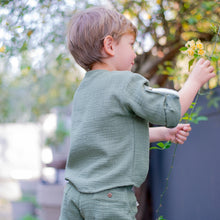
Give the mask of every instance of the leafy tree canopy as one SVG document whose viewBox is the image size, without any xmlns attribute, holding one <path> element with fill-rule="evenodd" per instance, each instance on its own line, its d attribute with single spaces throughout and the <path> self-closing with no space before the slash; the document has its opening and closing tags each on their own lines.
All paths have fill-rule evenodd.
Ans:
<svg viewBox="0 0 220 220">
<path fill-rule="evenodd" d="M 220 22 L 220 5 L 219 1 L 181 0 L 138 0 L 134 1 L 122 0 L 106 0 L 105 2 L 96 0 L 22 0 L 18 1 L 8 0 L 0 0 L 0 7 L 0 91 L 1 95 L 0 100 L 0 118 L 1 122 L 8 122 L 38 120 L 40 115 L 50 112 L 54 107 L 67 105 L 71 102 L 74 91 L 78 84 L 81 71 L 70 56 L 66 48 L 66 41 L 65 37 L 68 24 L 70 18 L 75 11 L 95 5 L 105 4 L 115 8 L 133 21 L 138 28 L 138 34 L 136 48 L 138 56 L 133 70 L 142 74 L 154 83 L 164 86 L 168 75 L 157 76 L 156 72 L 164 70 L 163 67 L 169 64 L 171 72 L 180 48 L 190 39 L 199 39 L 209 43 L 215 40 L 216 35 Z M 220 54 L 216 52 L 217 58 Z"/>
</svg>

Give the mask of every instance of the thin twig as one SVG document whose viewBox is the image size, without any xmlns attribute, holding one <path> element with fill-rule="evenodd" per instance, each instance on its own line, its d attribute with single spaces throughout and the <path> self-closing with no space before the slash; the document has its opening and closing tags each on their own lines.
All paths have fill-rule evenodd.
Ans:
<svg viewBox="0 0 220 220">
<path fill-rule="evenodd" d="M 217 43 L 219 37 L 220 31 L 220 26 L 219 26 L 216 38 L 214 46 L 211 54 L 209 58 L 211 61 L 211 59 L 213 56 Z"/>
<path fill-rule="evenodd" d="M 162 206 L 162 201 L 164 197 L 164 196 L 168 189 L 168 185 L 170 176 L 173 169 L 174 163 L 175 158 L 178 145 L 179 144 L 175 144 L 174 153 L 173 153 L 171 165 L 169 169 L 168 175 L 166 179 L 166 184 L 164 190 L 161 194 L 160 197 L 160 203 L 158 209 L 156 211 L 156 217 L 157 215 L 159 219 L 159 213 L 160 209 Z M 194 103 L 195 103 L 192 108 L 188 119 L 187 119 L 185 123 L 188 123 L 191 118 L 192 115 L 195 109 L 195 107 L 198 101 L 199 95 L 200 93 L 198 92 L 195 99 Z M 181 119 L 180 123 L 182 121 Z"/>
<path fill-rule="evenodd" d="M 162 201 L 164 196 L 168 189 L 168 185 L 170 176 L 173 168 L 174 162 L 175 157 L 177 148 L 178 146 L 178 144 L 176 144 L 174 150 L 174 152 L 172 158 L 171 166 L 170 166 L 168 175 L 166 179 L 166 184 L 163 192 L 161 193 L 160 198 L 160 204 L 157 210 L 156 211 L 157 216 L 159 217 L 159 213 L 160 209 L 162 206 Z"/>
</svg>

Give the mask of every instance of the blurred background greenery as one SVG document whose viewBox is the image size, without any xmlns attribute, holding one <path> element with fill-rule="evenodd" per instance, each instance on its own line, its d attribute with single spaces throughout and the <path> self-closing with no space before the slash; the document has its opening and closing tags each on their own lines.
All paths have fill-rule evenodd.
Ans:
<svg viewBox="0 0 220 220">
<path fill-rule="evenodd" d="M 142 74 L 152 81 L 152 83 L 161 86 L 165 86 L 167 77 L 177 77 L 176 64 L 179 53 L 179 48 L 185 44 L 185 42 L 191 39 L 199 39 L 211 46 L 214 39 L 219 23 L 219 14 L 220 12 L 219 1 L 179 0 L 148 0 L 150 1 L 142 0 L 133 1 L 123 0 L 106 0 L 105 3 L 100 0 L 23 0 L 18 1 L 8 0 L 0 0 L 0 69 L 0 123 L 17 122 L 37 121 L 40 116 L 50 112 L 54 107 L 67 105 L 71 102 L 75 90 L 81 78 L 81 74 L 82 70 L 76 65 L 66 49 L 66 35 L 67 27 L 70 17 L 75 11 L 95 5 L 107 4 L 124 14 L 136 24 L 138 28 L 138 34 L 136 46 L 136 50 L 138 55 L 134 71 Z M 155 74 L 160 66 L 159 72 L 166 74 L 162 76 Z"/>
</svg>

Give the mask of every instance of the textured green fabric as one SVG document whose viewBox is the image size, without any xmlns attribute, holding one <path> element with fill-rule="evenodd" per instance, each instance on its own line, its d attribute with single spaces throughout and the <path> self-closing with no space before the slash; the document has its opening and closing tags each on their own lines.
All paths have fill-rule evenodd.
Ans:
<svg viewBox="0 0 220 220">
<path fill-rule="evenodd" d="M 173 127 L 178 124 L 180 117 L 180 106 L 178 93 L 167 90 L 153 89 L 148 86 L 148 80 L 138 74 L 127 71 L 117 71 L 95 70 L 86 73 L 85 77 L 78 88 L 74 96 L 72 115 L 71 144 L 69 156 L 66 169 L 66 179 L 76 186 L 78 191 L 86 193 L 93 193 L 112 188 L 131 185 L 139 187 L 143 182 L 147 176 L 149 164 L 149 122 L 153 124 Z"/>
<path fill-rule="evenodd" d="M 136 200 L 134 193 L 131 186 L 127 187 L 116 188 L 103 191 L 96 193 L 81 193 L 76 190 L 74 186 L 68 183 L 65 189 L 61 212 L 59 220 L 120 220 L 135 220 L 135 215 L 137 211 Z"/>
</svg>

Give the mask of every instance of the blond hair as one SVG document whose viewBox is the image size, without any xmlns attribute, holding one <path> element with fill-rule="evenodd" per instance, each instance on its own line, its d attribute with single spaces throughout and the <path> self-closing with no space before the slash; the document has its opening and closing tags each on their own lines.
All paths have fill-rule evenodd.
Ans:
<svg viewBox="0 0 220 220">
<path fill-rule="evenodd" d="M 68 47 L 72 55 L 77 63 L 86 70 L 91 70 L 93 64 L 100 62 L 103 57 L 101 51 L 105 37 L 109 35 L 113 37 L 114 40 L 119 41 L 122 35 L 128 33 L 132 34 L 136 37 L 137 28 L 123 15 L 114 10 L 107 9 L 103 7 L 93 7 L 77 13 L 73 16 L 70 22 L 67 39 Z"/>
</svg>

